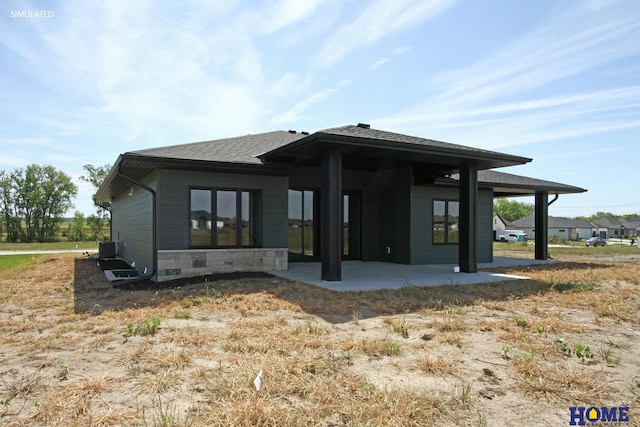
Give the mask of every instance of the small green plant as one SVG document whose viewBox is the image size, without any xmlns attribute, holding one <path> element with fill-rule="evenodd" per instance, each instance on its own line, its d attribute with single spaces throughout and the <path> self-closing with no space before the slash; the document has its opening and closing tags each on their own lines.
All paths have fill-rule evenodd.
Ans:
<svg viewBox="0 0 640 427">
<path fill-rule="evenodd" d="M 614 353 L 615 344 L 609 340 L 606 347 L 600 347 L 599 355 L 604 362 L 608 365 L 615 365 L 620 363 L 621 358 Z"/>
<path fill-rule="evenodd" d="M 9 406 L 11 400 L 10 398 L 6 398 L 1 400 L 0 401 L 0 405 L 5 407 Z"/>
<path fill-rule="evenodd" d="M 178 306 L 174 308 L 173 313 L 173 317 L 177 319 L 189 319 L 193 316 L 192 315 L 191 311 L 183 307 L 179 306 Z"/>
<path fill-rule="evenodd" d="M 589 345 L 578 344 L 574 347 L 573 352 L 577 357 L 581 359 L 583 363 L 584 363 L 586 359 L 591 359 L 595 356 L 594 355 L 591 351 Z"/>
<path fill-rule="evenodd" d="M 158 317 L 154 317 L 151 319 L 145 319 L 142 321 L 135 324 L 132 322 L 127 323 L 122 331 L 122 335 L 126 342 L 128 338 L 134 335 L 146 336 L 147 335 L 155 335 L 161 323 L 161 319 Z"/>
<path fill-rule="evenodd" d="M 391 342 L 385 342 L 382 348 L 382 351 L 384 355 L 389 356 L 395 356 L 400 354 L 401 348 L 400 344 L 395 343 Z"/>
<path fill-rule="evenodd" d="M 510 355 L 512 351 L 512 349 L 511 347 L 507 345 L 503 345 L 502 348 L 503 356 L 502 356 L 503 358 L 508 360 L 512 358 L 511 357 Z"/>
<path fill-rule="evenodd" d="M 640 390 L 640 380 L 636 380 L 635 382 L 636 388 L 639 388 Z"/>
<path fill-rule="evenodd" d="M 565 356 L 570 357 L 572 352 L 570 347 L 569 346 L 565 341 L 563 338 L 558 338 L 553 342 L 556 346 Z"/>
<path fill-rule="evenodd" d="M 393 331 L 399 333 L 404 338 L 409 338 L 408 328 L 407 328 L 406 324 L 406 320 L 404 316 L 401 320 L 397 320 L 393 321 L 391 327 Z"/>
<path fill-rule="evenodd" d="M 58 360 L 57 365 L 58 363 L 59 371 L 57 376 L 60 381 L 63 381 L 68 379 L 69 370 L 70 372 L 69 367 L 66 362 L 62 360 Z"/>
<path fill-rule="evenodd" d="M 543 334 L 546 338 L 547 334 L 546 331 L 546 327 L 543 325 L 541 325 L 537 327 L 537 331 L 540 336 L 543 336 Z"/>
<path fill-rule="evenodd" d="M 122 334 L 126 343 L 129 337 L 134 335 L 134 326 L 132 322 L 129 322 L 128 324 L 123 327 Z"/>
<path fill-rule="evenodd" d="M 516 325 L 522 328 L 526 328 L 528 325 L 528 321 L 523 317 L 519 315 L 515 315 L 513 318 L 514 321 Z"/>
<path fill-rule="evenodd" d="M 327 331 L 323 328 L 316 325 L 311 324 L 311 322 L 307 321 L 305 325 L 301 325 L 297 327 L 296 326 L 295 333 L 298 334 L 304 333 L 320 337 L 321 336 L 325 335 Z"/>
<path fill-rule="evenodd" d="M 459 397 L 458 395 L 458 400 L 459 400 L 461 404 L 465 405 L 469 403 L 471 399 L 471 383 L 464 384 L 463 382 L 461 391 Z"/>
</svg>

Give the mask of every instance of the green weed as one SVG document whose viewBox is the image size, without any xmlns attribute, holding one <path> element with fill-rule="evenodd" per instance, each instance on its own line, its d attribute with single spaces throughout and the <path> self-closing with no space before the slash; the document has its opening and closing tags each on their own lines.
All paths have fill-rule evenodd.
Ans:
<svg viewBox="0 0 640 427">
<path fill-rule="evenodd" d="M 518 326 L 522 328 L 526 328 L 528 325 L 528 321 L 523 317 L 519 315 L 515 315 L 513 318 L 515 324 Z"/>
<path fill-rule="evenodd" d="M 569 346 L 565 341 L 563 338 L 557 338 L 554 342 L 555 345 L 565 356 L 570 357 L 572 352 L 570 347 Z"/>
<path fill-rule="evenodd" d="M 581 359 L 583 363 L 584 363 L 586 359 L 591 359 L 595 356 L 594 355 L 591 351 L 589 345 L 578 344 L 574 347 L 573 352 L 577 357 Z"/>
<path fill-rule="evenodd" d="M 392 322 L 391 327 L 394 332 L 398 333 L 404 338 L 409 338 L 409 336 L 408 329 L 406 325 L 406 320 L 404 316 L 401 320 L 396 320 Z"/>
<path fill-rule="evenodd" d="M 615 354 L 614 351 L 615 344 L 608 340 L 606 347 L 602 346 L 600 347 L 599 354 L 600 358 L 608 365 L 615 365 L 620 363 L 621 357 Z"/>
<path fill-rule="evenodd" d="M 151 319 L 144 319 L 143 321 L 136 323 L 130 322 L 124 327 L 122 331 L 122 335 L 126 342 L 129 337 L 136 335 L 144 336 L 151 335 L 155 335 L 161 323 L 161 319 L 158 317 L 154 317 Z"/>
<path fill-rule="evenodd" d="M 328 332 L 323 328 L 316 325 L 312 325 L 308 320 L 305 325 L 300 325 L 296 327 L 295 332 L 296 334 L 300 334 L 304 333 L 312 335 L 319 337 L 324 335 Z"/>
<path fill-rule="evenodd" d="M 57 377 L 60 381 L 63 381 L 68 379 L 68 375 L 70 371 L 69 367 L 66 362 L 62 360 L 58 360 L 57 365 L 58 363 L 59 371 Z"/>
</svg>

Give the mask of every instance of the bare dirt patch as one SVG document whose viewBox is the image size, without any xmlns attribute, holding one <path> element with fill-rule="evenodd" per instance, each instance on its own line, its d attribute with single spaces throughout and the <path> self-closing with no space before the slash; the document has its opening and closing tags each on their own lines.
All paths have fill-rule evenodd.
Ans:
<svg viewBox="0 0 640 427">
<path fill-rule="evenodd" d="M 0 280 L 0 424 L 9 426 L 126 425 L 165 426 L 234 425 L 311 425 L 318 426 L 393 425 L 569 425 L 569 406 L 630 406 L 631 425 L 640 426 L 640 367 L 640 264 L 629 260 L 573 257 L 553 266 L 510 269 L 503 272 L 531 277 L 527 280 L 479 285 L 420 288 L 410 287 L 392 291 L 338 293 L 274 277 L 213 277 L 160 287 L 113 288 L 93 261 L 66 254 L 54 255 L 6 272 Z M 253 384 L 259 371 L 263 373 L 260 391 Z"/>
</svg>

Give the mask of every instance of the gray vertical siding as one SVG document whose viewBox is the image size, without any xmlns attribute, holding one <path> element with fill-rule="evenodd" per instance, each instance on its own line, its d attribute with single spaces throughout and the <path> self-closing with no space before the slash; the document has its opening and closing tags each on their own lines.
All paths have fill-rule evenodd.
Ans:
<svg viewBox="0 0 640 427">
<path fill-rule="evenodd" d="M 261 241 L 263 247 L 288 247 L 287 222 L 287 200 L 288 178 L 251 175 L 161 170 L 159 176 L 158 204 L 159 208 L 158 219 L 158 250 L 165 250 L 189 249 L 189 221 L 190 217 L 189 196 L 189 189 L 193 187 L 238 189 L 254 191 L 258 192 L 261 216 Z"/>
<path fill-rule="evenodd" d="M 413 178 L 410 167 L 378 173 L 374 180 L 378 183 L 379 193 L 379 235 L 378 260 L 383 261 L 407 264 L 411 263 L 410 232 L 411 234 L 410 191 Z"/>
<path fill-rule="evenodd" d="M 458 263 L 458 245 L 432 245 L 432 208 L 434 199 L 459 199 L 459 193 L 456 187 L 414 186 L 410 167 L 373 173 L 345 171 L 344 190 L 362 190 L 362 260 L 367 261 L 380 261 L 416 264 Z M 146 177 L 142 182 L 157 190 L 157 218 L 158 250 L 180 250 L 189 248 L 189 187 L 254 190 L 259 194 L 261 241 L 261 247 L 288 247 L 288 201 L 287 190 L 291 187 L 315 188 L 315 170 L 307 170 L 290 177 L 278 177 L 165 170 L 159 170 Z M 119 256 L 130 262 L 135 261 L 138 269 L 152 269 L 152 195 L 142 188 L 134 186 L 133 195 L 121 194 L 113 202 L 113 240 L 118 241 Z M 478 262 L 492 262 L 492 244 L 493 192 L 488 189 L 479 190 L 478 205 Z"/>
<path fill-rule="evenodd" d="M 432 227 L 433 209 L 433 199 L 441 199 L 458 200 L 460 195 L 457 187 L 413 186 L 411 193 L 411 260 L 411 264 L 458 264 L 458 257 L 459 245 L 436 245 L 432 244 L 433 231 Z M 480 190 L 478 196 L 477 258 L 479 262 L 492 262 L 492 217 L 493 193 L 489 190 Z"/>
<path fill-rule="evenodd" d="M 135 262 L 136 269 L 142 272 L 146 267 L 149 274 L 153 269 L 152 238 L 152 228 L 153 198 L 150 192 L 138 186 L 132 184 L 132 195 L 126 192 L 113 199 L 112 220 L 113 233 L 112 240 L 117 242 L 118 256 L 130 263 Z M 143 178 L 142 182 L 152 188 L 156 188 L 157 171 Z"/>
<path fill-rule="evenodd" d="M 478 262 L 482 263 L 493 262 L 493 227 L 492 223 L 493 219 L 493 190 L 487 189 L 480 189 L 478 197 L 478 213 L 477 222 L 478 220 L 477 233 L 478 240 L 477 243 L 477 256 Z"/>
</svg>

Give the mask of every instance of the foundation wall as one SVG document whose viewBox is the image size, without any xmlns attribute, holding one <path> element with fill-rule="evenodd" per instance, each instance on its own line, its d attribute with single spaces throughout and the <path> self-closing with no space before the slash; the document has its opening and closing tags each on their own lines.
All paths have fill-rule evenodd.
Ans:
<svg viewBox="0 0 640 427">
<path fill-rule="evenodd" d="M 157 278 L 158 282 L 218 273 L 245 272 L 264 272 L 288 269 L 287 248 L 236 248 L 231 249 L 200 249 L 178 250 L 158 250 L 158 267 Z"/>
</svg>

